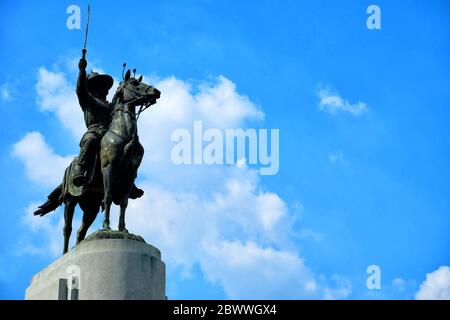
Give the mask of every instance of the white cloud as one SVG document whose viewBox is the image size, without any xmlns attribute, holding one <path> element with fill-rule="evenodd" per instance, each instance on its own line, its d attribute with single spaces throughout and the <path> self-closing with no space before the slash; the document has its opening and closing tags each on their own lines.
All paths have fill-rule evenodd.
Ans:
<svg viewBox="0 0 450 320">
<path fill-rule="evenodd" d="M 63 244 L 62 243 L 62 231 L 64 223 L 63 215 L 61 209 L 57 209 L 55 213 L 47 215 L 46 218 L 36 217 L 33 214 L 39 204 L 37 203 L 32 203 L 25 209 L 25 213 L 22 218 L 22 222 L 29 228 L 34 237 L 34 240 L 28 235 L 21 238 L 16 253 L 20 255 L 26 254 L 37 255 L 46 255 L 48 254 L 53 257 L 56 257 L 62 253 Z"/>
<path fill-rule="evenodd" d="M 0 97 L 3 102 L 8 102 L 12 101 L 13 97 L 12 93 L 11 84 L 9 83 L 5 83 L 0 86 Z"/>
<path fill-rule="evenodd" d="M 271 298 L 344 297 L 350 290 L 340 283 L 331 288 L 304 263 L 294 239 L 296 235 L 293 225 L 297 218 L 284 201 L 275 193 L 265 190 L 256 171 L 240 163 L 236 166 L 209 166 L 205 165 L 175 166 L 170 159 L 170 151 L 173 145 L 170 139 L 171 132 L 178 128 L 192 129 L 193 120 L 202 120 L 204 127 L 227 128 L 246 127 L 252 121 L 261 121 L 264 117 L 263 112 L 247 97 L 238 92 L 234 83 L 220 75 L 212 83 L 206 82 L 197 85 L 172 77 L 161 79 L 144 77 L 144 81 L 155 86 L 162 92 L 161 98 L 156 105 L 141 115 L 138 123 L 140 140 L 145 147 L 145 155 L 139 173 L 139 184 L 145 191 L 144 197 L 136 201 L 130 201 L 127 213 L 127 227 L 130 231 L 141 235 L 149 242 L 161 249 L 169 274 L 181 270 L 187 275 L 195 264 L 199 265 L 207 280 L 221 285 L 229 298 Z M 42 110 L 55 113 L 60 123 L 76 137 L 84 131 L 82 117 L 74 92 L 75 83 L 66 74 L 41 68 L 38 79 L 38 104 Z M 33 133 L 39 149 L 34 152 L 27 151 L 25 138 L 18 143 L 19 157 L 24 163 L 29 177 L 34 181 L 41 181 L 52 159 L 67 159 L 54 154 L 38 133 Z M 63 171 L 52 166 L 51 173 L 57 172 L 61 177 Z M 47 161 L 33 161 L 33 154 Z M 117 214 L 112 213 L 113 224 L 117 223 Z M 44 173 L 37 174 L 28 167 L 43 171 Z"/>
<path fill-rule="evenodd" d="M 332 91 L 329 87 L 319 86 L 317 90 L 316 95 L 320 98 L 319 105 L 319 109 L 323 111 L 327 112 L 331 114 L 335 114 L 340 111 L 349 113 L 354 116 L 357 117 L 368 111 L 368 107 L 366 103 L 360 102 L 352 104 L 348 100 L 343 98 L 338 94 Z"/>
<path fill-rule="evenodd" d="M 75 90 L 76 86 L 74 75 L 77 74 L 77 61 L 74 59 L 70 59 L 64 63 L 60 63 L 67 72 L 59 71 L 51 71 L 44 67 L 39 68 L 38 73 L 38 78 L 36 86 L 37 99 L 36 103 L 40 107 L 41 111 L 51 112 L 55 114 L 60 123 L 65 127 L 76 141 L 80 140 L 82 135 L 86 130 L 82 111 L 79 105 Z M 113 88 L 110 90 L 109 99 L 111 99 L 118 85 L 115 79 Z M 101 69 L 90 66 L 97 72 L 104 73 Z"/>
<path fill-rule="evenodd" d="M 310 239 L 318 242 L 324 240 L 324 235 L 320 233 L 314 231 L 308 228 L 302 228 L 297 234 L 298 237 L 302 239 Z"/>
<path fill-rule="evenodd" d="M 262 247 L 252 242 L 242 242 L 235 240 L 225 240 L 220 242 L 204 244 L 206 254 L 201 257 L 201 265 L 207 279 L 214 283 L 220 284 L 229 298 L 234 299 L 265 299 L 269 298 L 278 299 L 283 299 L 309 297 L 319 297 L 319 287 L 314 276 L 309 268 L 305 266 L 304 262 L 296 253 L 267 247 Z"/>
<path fill-rule="evenodd" d="M 434 271 L 426 275 L 426 280 L 421 284 L 418 292 L 416 293 L 415 298 L 418 300 L 450 300 L 450 266 L 442 266 Z"/>
<path fill-rule="evenodd" d="M 400 278 L 395 278 L 392 282 L 392 286 L 395 288 L 399 290 L 404 290 L 405 286 L 407 282 L 404 279 Z"/>
<path fill-rule="evenodd" d="M 333 280 L 335 285 L 328 287 L 327 286 L 324 290 L 325 293 L 324 298 L 329 300 L 346 299 L 351 293 L 352 288 L 349 280 L 339 275 L 335 274 L 331 277 L 332 282 Z"/>
<path fill-rule="evenodd" d="M 14 145 L 12 149 L 12 155 L 18 158 L 24 164 L 27 177 L 32 181 L 39 185 L 46 187 L 55 187 L 62 182 L 63 174 L 65 169 L 73 158 L 72 156 L 65 157 L 55 154 L 54 150 L 46 143 L 42 135 L 38 132 L 31 132 L 26 134 L 23 138 Z"/>
<path fill-rule="evenodd" d="M 73 83 L 69 82 L 63 72 L 53 72 L 48 70 L 44 67 L 40 67 L 38 73 L 38 81 L 36 85 L 37 97 L 37 103 L 41 110 L 53 112 L 61 123 L 66 127 L 76 140 L 80 139 L 85 130 L 85 126 L 82 112 L 78 103 Z"/>
<path fill-rule="evenodd" d="M 344 155 L 341 151 L 334 151 L 336 152 L 331 152 L 328 154 L 328 158 L 331 163 L 336 164 L 345 164 L 346 162 Z"/>
<path fill-rule="evenodd" d="M 289 214 L 285 204 L 276 194 L 260 190 L 258 175 L 254 172 L 234 168 L 230 178 L 224 180 L 222 187 L 217 189 L 209 196 L 203 197 L 194 190 L 178 192 L 165 188 L 145 180 L 142 185 L 146 192 L 145 196 L 138 201 L 130 202 L 130 210 L 133 214 L 128 215 L 128 222 L 130 229 L 142 234 L 148 240 L 161 248 L 172 265 L 178 265 L 189 268 L 204 254 L 202 247 L 204 243 L 215 243 L 222 239 L 244 239 L 262 244 L 289 247 L 289 236 L 292 227 L 293 219 Z M 272 208 L 271 215 L 268 219 L 265 206 Z"/>
<path fill-rule="evenodd" d="M 217 77 L 213 83 L 204 82 L 194 86 L 192 83 L 180 80 L 172 76 L 164 79 L 152 79 L 144 76 L 144 81 L 157 87 L 162 93 L 158 103 L 142 114 L 138 122 L 140 136 L 146 152 L 144 161 L 139 171 L 159 184 L 175 186 L 179 189 L 191 188 L 196 184 L 213 189 L 221 179 L 209 179 L 210 175 L 227 173 L 222 167 L 202 165 L 190 166 L 176 166 L 171 161 L 170 153 L 174 144 L 170 139 L 171 132 L 179 128 L 185 128 L 192 131 L 194 120 L 201 120 L 205 131 L 208 127 L 220 129 L 246 127 L 249 122 L 262 120 L 265 114 L 244 95 L 237 92 L 234 84 L 223 76 Z"/>
<path fill-rule="evenodd" d="M 243 120 L 250 119 L 262 119 L 264 115 L 248 97 L 237 93 L 235 84 L 232 81 L 220 75 L 217 79 L 217 84 L 212 86 L 209 84 L 203 84 L 199 86 L 200 92 L 195 96 L 196 106 L 201 115 L 211 120 L 211 125 L 220 128 L 228 128 L 239 125 Z"/>
</svg>

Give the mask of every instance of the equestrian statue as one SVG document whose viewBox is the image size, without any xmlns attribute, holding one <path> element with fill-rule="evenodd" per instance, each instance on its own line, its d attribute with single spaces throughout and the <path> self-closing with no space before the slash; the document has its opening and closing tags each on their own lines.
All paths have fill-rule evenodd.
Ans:
<svg viewBox="0 0 450 320">
<path fill-rule="evenodd" d="M 129 68 L 124 76 L 125 64 L 123 64 L 122 79 L 114 95 L 111 103 L 107 101 L 107 95 L 113 84 L 113 78 L 109 75 L 92 72 L 87 75 L 86 45 L 89 17 L 86 27 L 86 37 L 81 59 L 78 64 L 79 71 L 76 89 L 79 104 L 84 114 L 84 119 L 87 129 L 80 142 L 80 152 L 65 170 L 62 183 L 49 194 L 46 202 L 39 207 L 33 214 L 43 216 L 64 204 L 64 215 L 65 223 L 63 232 L 64 238 L 63 254 L 68 251 L 70 237 L 72 230 L 72 221 L 77 204 L 83 212 L 82 222 L 77 234 L 76 244 L 85 238 L 88 229 L 94 221 L 100 209 L 104 210 L 104 217 L 103 226 L 104 230 L 110 230 L 110 211 L 112 203 L 120 206 L 120 212 L 118 230 L 127 233 L 125 226 L 125 214 L 129 199 L 139 198 L 145 193 L 134 184 L 145 150 L 139 141 L 137 123 L 140 113 L 155 103 L 160 96 L 160 92 L 155 88 L 144 83 L 142 75 L 136 79 L 136 68 L 132 76 Z"/>
</svg>

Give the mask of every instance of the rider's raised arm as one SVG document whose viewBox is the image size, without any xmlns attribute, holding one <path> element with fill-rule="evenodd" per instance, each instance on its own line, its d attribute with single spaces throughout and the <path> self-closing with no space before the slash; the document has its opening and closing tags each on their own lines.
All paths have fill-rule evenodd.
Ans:
<svg viewBox="0 0 450 320">
<path fill-rule="evenodd" d="M 87 81 L 86 68 L 87 63 L 85 59 L 80 59 L 79 64 L 79 73 L 77 82 L 76 91 L 81 108 L 84 110 L 86 106 L 87 106 L 89 102 L 90 96 L 87 85 Z"/>
</svg>

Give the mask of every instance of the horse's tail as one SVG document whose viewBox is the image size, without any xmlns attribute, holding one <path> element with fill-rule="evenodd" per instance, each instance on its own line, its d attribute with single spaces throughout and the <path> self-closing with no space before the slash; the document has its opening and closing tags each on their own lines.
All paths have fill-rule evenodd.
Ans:
<svg viewBox="0 0 450 320">
<path fill-rule="evenodd" d="M 53 211 L 61 205 L 63 201 L 63 184 L 61 184 L 56 188 L 49 194 L 47 198 L 48 198 L 46 202 L 38 207 L 38 209 L 34 212 L 34 216 L 35 215 L 43 216 L 52 211 Z"/>
</svg>

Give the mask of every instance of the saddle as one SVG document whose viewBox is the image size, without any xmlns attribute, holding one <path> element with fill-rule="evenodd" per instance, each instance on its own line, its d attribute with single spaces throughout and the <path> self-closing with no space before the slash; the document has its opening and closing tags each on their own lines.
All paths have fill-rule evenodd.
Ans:
<svg viewBox="0 0 450 320">
<path fill-rule="evenodd" d="M 74 159 L 66 169 L 64 175 L 62 186 L 62 199 L 64 199 L 67 194 L 77 197 L 77 196 L 81 196 L 88 192 L 93 192 L 97 193 L 102 194 L 104 193 L 103 184 L 103 179 L 100 166 L 100 157 L 98 152 L 95 157 L 94 165 L 88 169 L 86 183 L 82 186 L 75 186 L 73 183 L 73 173 L 76 162 L 79 159 L 76 156 Z M 135 199 L 140 198 L 144 194 L 144 190 L 137 188 L 133 183 L 129 196 L 130 199 Z M 131 149 L 131 144 L 127 147 Z M 130 153 L 130 149 L 126 151 Z"/>
<path fill-rule="evenodd" d="M 63 181 L 63 195 L 69 193 L 73 196 L 80 196 L 84 194 L 88 191 L 93 192 L 103 193 L 103 185 L 101 172 L 100 168 L 99 157 L 98 151 L 95 156 L 95 160 L 93 165 L 88 168 L 86 175 L 86 183 L 81 186 L 77 186 L 73 183 L 74 171 L 75 166 L 78 160 L 78 157 L 75 157 L 68 167 L 66 168 Z"/>
</svg>

